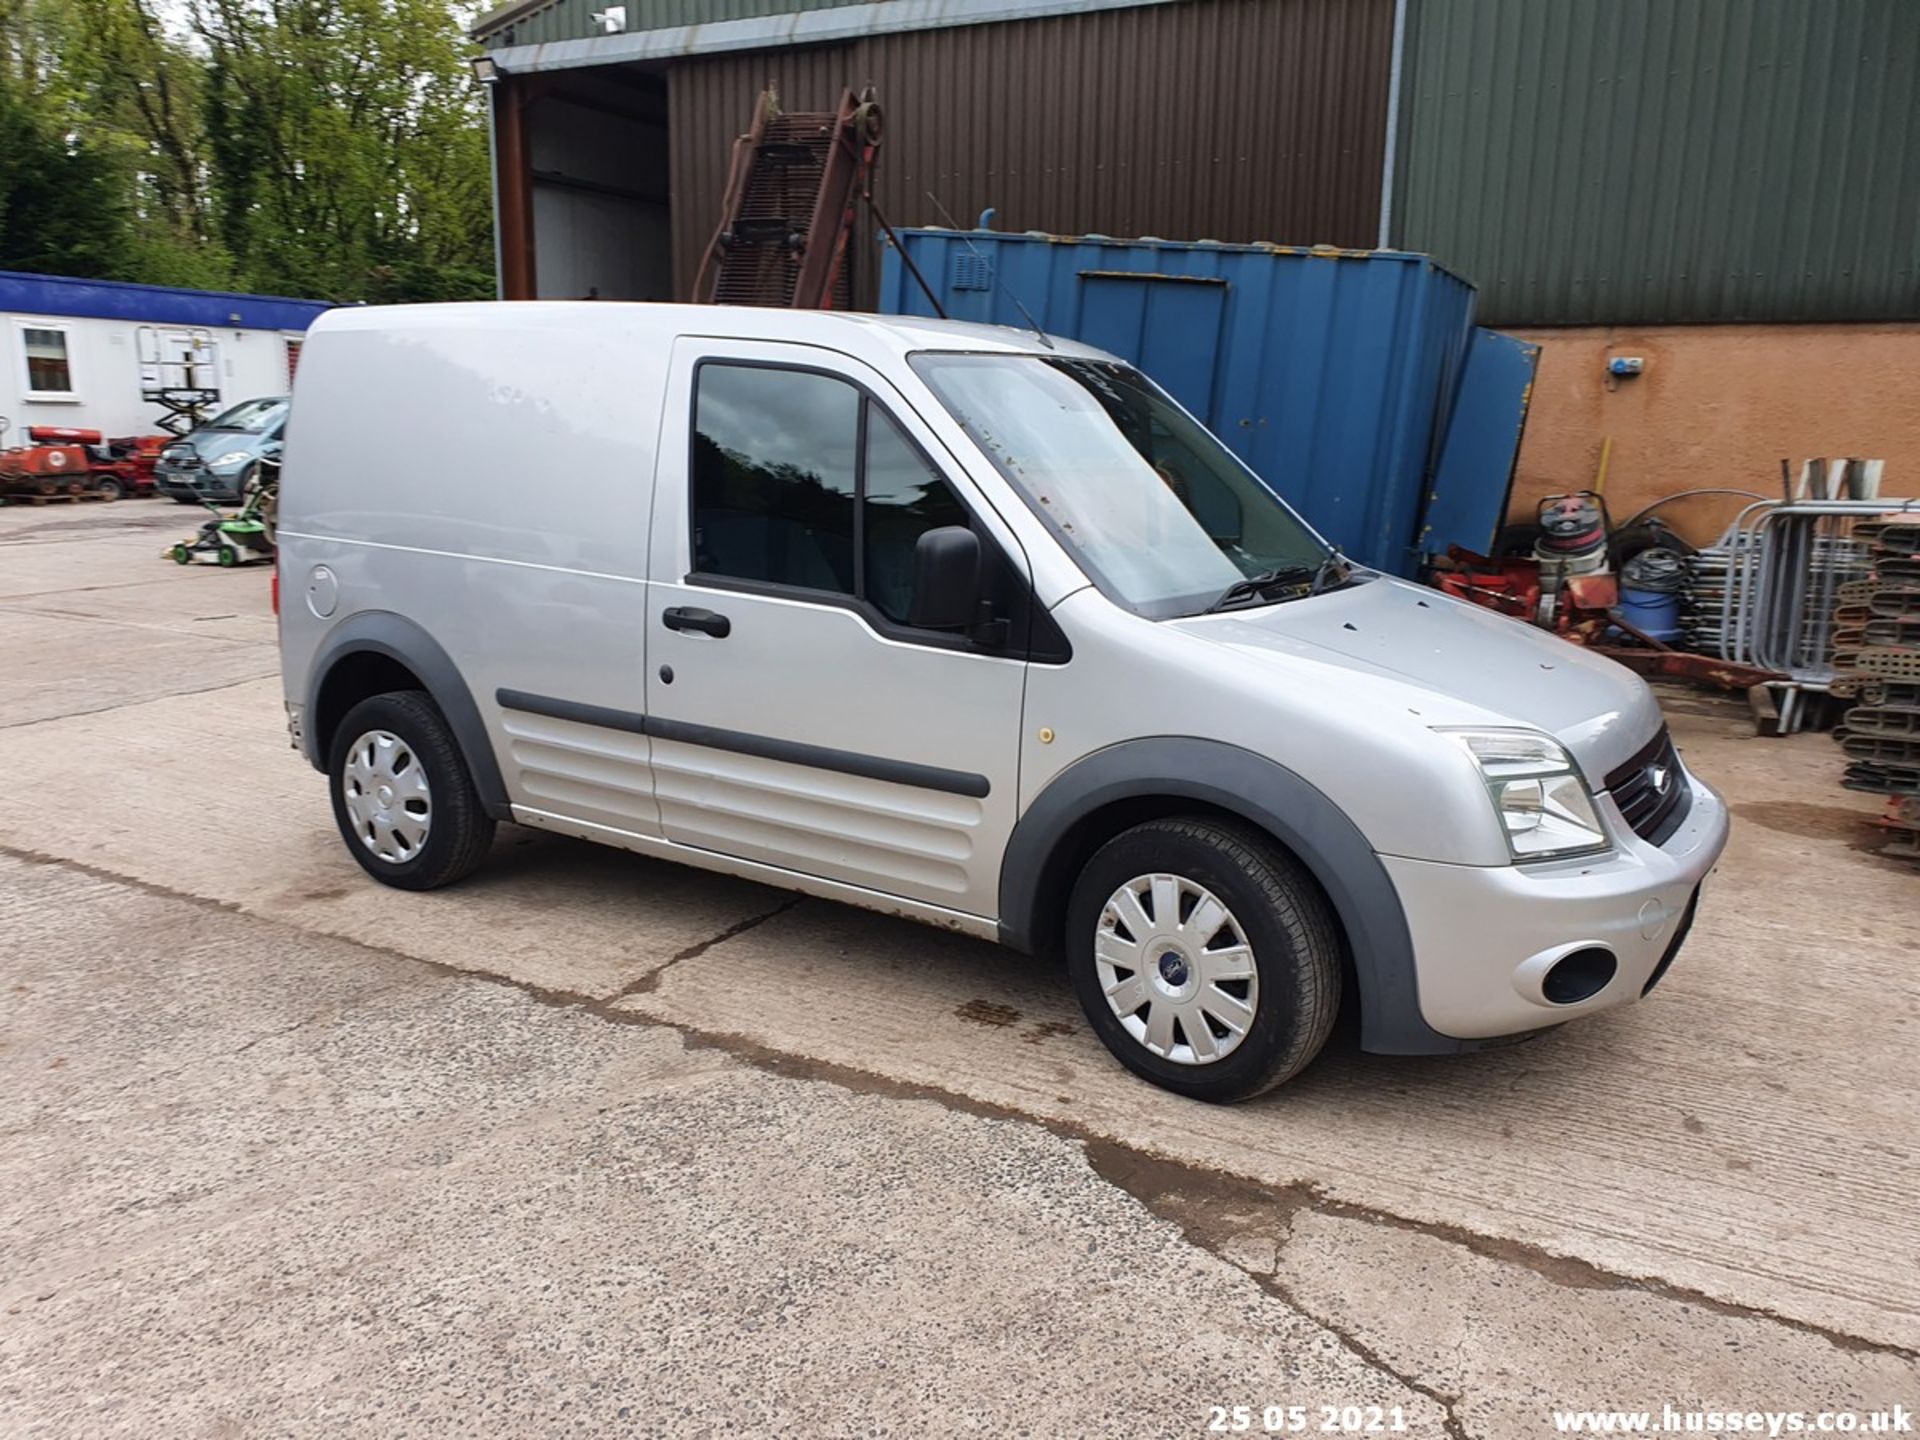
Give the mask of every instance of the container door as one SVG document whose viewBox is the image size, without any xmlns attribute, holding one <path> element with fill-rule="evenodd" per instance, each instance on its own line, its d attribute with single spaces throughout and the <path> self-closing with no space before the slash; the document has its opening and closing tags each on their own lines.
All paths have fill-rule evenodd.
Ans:
<svg viewBox="0 0 1920 1440">
<path fill-rule="evenodd" d="M 1456 398 L 1437 462 L 1417 547 L 1426 556 L 1441 554 L 1453 543 L 1482 554 L 1488 553 L 1507 510 L 1539 354 L 1539 346 L 1490 329 L 1474 329 Z"/>
<path fill-rule="evenodd" d="M 1227 283 L 1219 278 L 1115 271 L 1082 271 L 1081 324 L 1076 338 L 1129 360 L 1203 422 L 1212 425 L 1216 363 L 1228 295 Z"/>
<path fill-rule="evenodd" d="M 918 629 L 910 623 L 914 546 L 926 530 L 963 524 L 1025 583 L 1026 565 L 1016 544 L 905 402 L 877 371 L 820 347 L 688 337 L 676 345 L 658 459 L 649 590 L 647 727 L 662 827 L 667 840 L 984 918 L 996 915 L 1000 857 L 1016 816 L 1018 748 L 1026 662 L 955 633 Z"/>
</svg>

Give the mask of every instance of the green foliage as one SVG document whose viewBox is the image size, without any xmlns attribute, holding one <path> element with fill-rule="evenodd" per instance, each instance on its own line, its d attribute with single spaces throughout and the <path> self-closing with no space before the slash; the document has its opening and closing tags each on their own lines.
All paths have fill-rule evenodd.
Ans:
<svg viewBox="0 0 1920 1440">
<path fill-rule="evenodd" d="M 0 96 L 0 127 L 15 126 L 0 133 L 0 224 L 13 255 L 12 189 L 33 179 L 41 196 L 50 174 L 75 196 L 73 204 L 30 212 L 21 252 L 40 257 L 33 268 L 178 284 L 380 302 L 483 297 L 492 294 L 492 243 L 484 116 L 464 59 L 465 43 L 451 0 L 188 0 L 184 7 L 147 0 L 0 0 L 0 54 L 33 57 L 15 71 L 34 76 L 37 95 L 24 105 Z M 76 233 L 68 214 L 96 216 L 96 223 Z"/>
<path fill-rule="evenodd" d="M 38 115 L 31 96 L 23 96 L 15 85 L 0 82 L 0 269 L 66 273 L 86 277 L 112 277 L 122 273 L 129 260 L 124 196 L 112 164 L 95 146 L 72 142 Z"/>
<path fill-rule="evenodd" d="M 42 270 L 58 266 L 83 277 L 112 276 L 125 262 L 125 202 L 111 159 L 77 127 L 69 95 L 60 82 L 58 57 L 63 39 L 62 12 L 21 0 L 0 0 L 0 268 Z"/>
</svg>

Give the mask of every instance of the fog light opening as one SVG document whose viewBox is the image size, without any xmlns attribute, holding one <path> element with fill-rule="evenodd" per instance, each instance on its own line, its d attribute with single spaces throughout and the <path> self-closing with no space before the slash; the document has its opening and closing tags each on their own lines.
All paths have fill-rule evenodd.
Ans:
<svg viewBox="0 0 1920 1440">
<path fill-rule="evenodd" d="M 1570 952 L 1554 963 L 1542 980 L 1542 993 L 1550 1003 L 1565 1005 L 1580 1003 L 1600 993 L 1613 979 L 1618 969 L 1617 959 L 1609 949 L 1601 946 L 1588 946 Z"/>
</svg>

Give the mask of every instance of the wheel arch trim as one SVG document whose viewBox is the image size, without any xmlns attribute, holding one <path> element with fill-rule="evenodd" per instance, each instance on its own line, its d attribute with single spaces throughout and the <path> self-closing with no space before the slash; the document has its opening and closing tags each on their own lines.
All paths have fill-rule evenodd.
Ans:
<svg viewBox="0 0 1920 1440">
<path fill-rule="evenodd" d="M 1119 743 L 1085 756 L 1054 777 L 1026 807 L 1010 836 L 1002 861 L 999 897 L 1001 942 L 1031 953 L 1045 944 L 1039 928 L 1046 906 L 1041 892 L 1057 850 L 1079 823 L 1114 803 L 1147 798 L 1186 800 L 1224 811 L 1256 825 L 1280 842 L 1309 870 L 1328 897 L 1345 934 L 1358 979 L 1363 1047 L 1380 1053 L 1441 1053 L 1470 1047 L 1429 1027 L 1421 1015 L 1412 939 L 1401 903 L 1384 866 L 1354 822 L 1319 789 L 1275 760 L 1223 742 L 1190 737 L 1153 737 Z"/>
<path fill-rule="evenodd" d="M 305 699 L 308 722 L 302 739 L 308 761 L 324 773 L 328 764 L 318 732 L 319 700 L 329 677 L 340 662 L 357 654 L 377 654 L 396 661 L 416 675 L 450 725 L 486 812 L 496 820 L 511 820 L 510 806 L 496 756 L 482 717 L 458 668 L 442 646 L 418 623 L 390 611 L 361 611 L 337 623 L 321 641 L 311 665 Z"/>
</svg>

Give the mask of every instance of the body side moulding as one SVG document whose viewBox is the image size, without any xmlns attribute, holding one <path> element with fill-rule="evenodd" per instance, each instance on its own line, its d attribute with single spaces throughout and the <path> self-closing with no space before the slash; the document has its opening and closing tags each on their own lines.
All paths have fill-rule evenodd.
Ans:
<svg viewBox="0 0 1920 1440">
<path fill-rule="evenodd" d="M 985 775 L 777 738 L 624 711 L 506 688 L 496 690 L 496 700 L 504 708 L 678 742 L 975 798 L 983 798 L 992 792 L 990 781 Z"/>
</svg>

